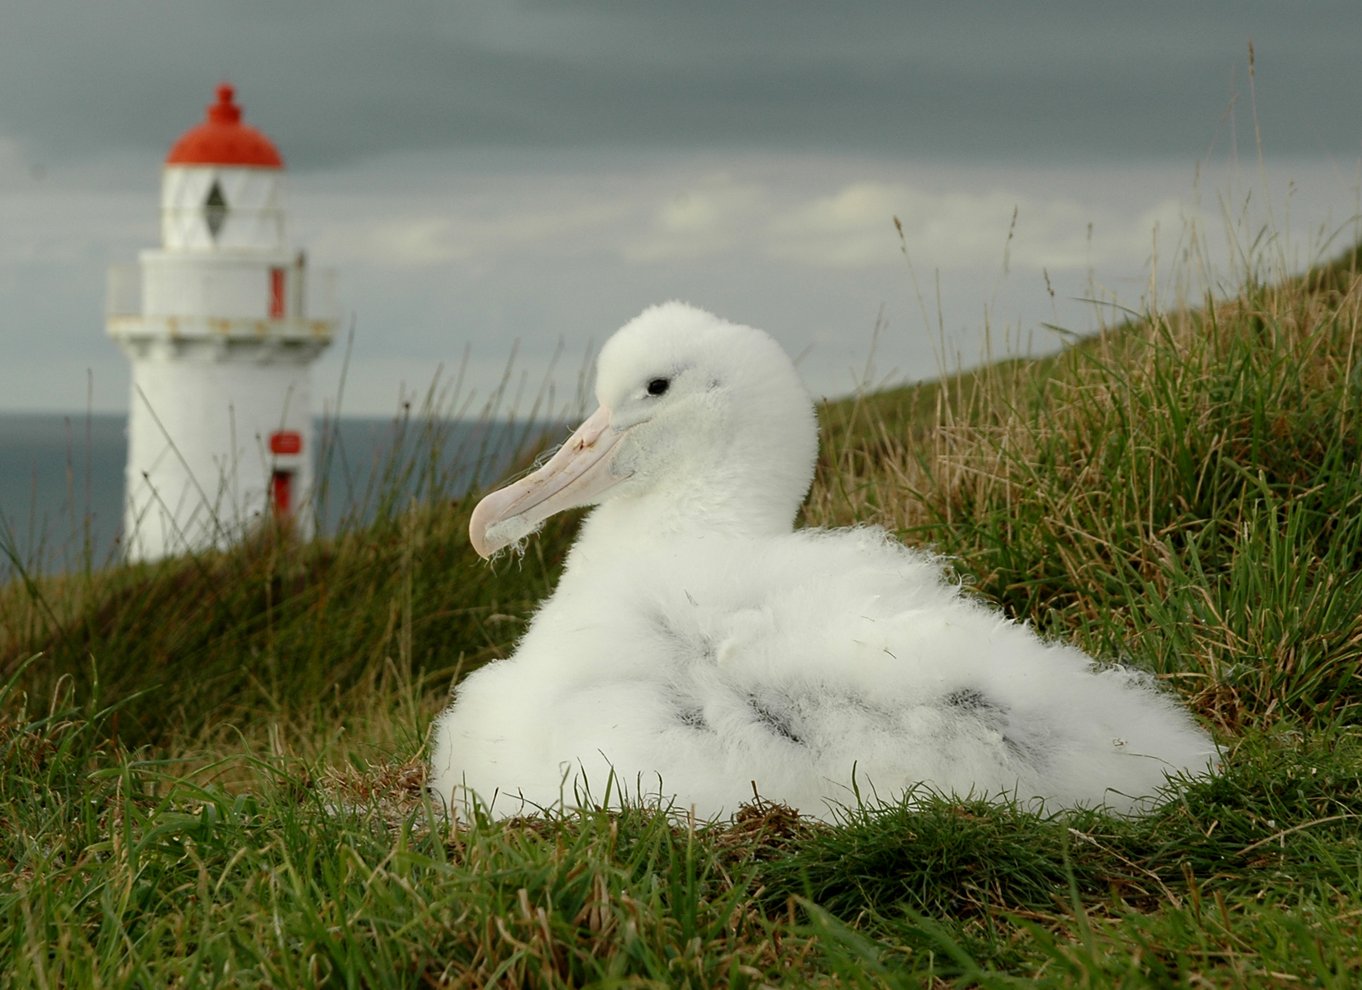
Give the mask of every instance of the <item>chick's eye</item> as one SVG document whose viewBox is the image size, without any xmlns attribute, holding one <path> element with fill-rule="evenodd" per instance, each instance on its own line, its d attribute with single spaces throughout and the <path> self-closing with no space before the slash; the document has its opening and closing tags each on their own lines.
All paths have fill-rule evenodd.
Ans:
<svg viewBox="0 0 1362 990">
<path fill-rule="evenodd" d="M 647 391 L 650 396 L 660 396 L 666 393 L 670 385 L 670 380 L 666 378 L 654 378 L 647 383 Z"/>
</svg>

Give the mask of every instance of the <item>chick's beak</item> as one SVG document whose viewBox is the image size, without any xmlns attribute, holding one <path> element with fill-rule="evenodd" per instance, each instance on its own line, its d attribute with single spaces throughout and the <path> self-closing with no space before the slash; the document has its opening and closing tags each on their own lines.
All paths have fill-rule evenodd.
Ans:
<svg viewBox="0 0 1362 990">
<path fill-rule="evenodd" d="M 470 541 L 480 557 L 489 558 L 499 550 L 533 532 L 544 520 L 562 510 L 596 503 L 603 493 L 626 477 L 612 472 L 612 452 L 624 431 L 611 428 L 611 410 L 603 405 L 577 428 L 568 439 L 544 465 L 522 479 L 484 497 L 475 508 L 470 521 Z"/>
</svg>

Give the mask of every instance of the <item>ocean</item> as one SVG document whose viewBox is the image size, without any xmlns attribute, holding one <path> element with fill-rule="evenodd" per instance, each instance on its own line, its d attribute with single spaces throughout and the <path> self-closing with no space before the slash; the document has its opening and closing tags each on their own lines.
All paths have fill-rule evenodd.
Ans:
<svg viewBox="0 0 1362 990">
<path fill-rule="evenodd" d="M 121 524 L 127 447 L 125 415 L 102 414 L 5 414 L 0 414 L 0 581 L 19 573 L 60 573 L 114 563 Z M 547 423 L 429 420 L 389 418 L 344 418 L 317 423 L 318 467 L 318 528 L 323 535 L 372 519 L 376 513 L 417 500 L 452 499 L 505 475 L 517 457 L 546 436 L 562 439 L 561 428 Z"/>
</svg>

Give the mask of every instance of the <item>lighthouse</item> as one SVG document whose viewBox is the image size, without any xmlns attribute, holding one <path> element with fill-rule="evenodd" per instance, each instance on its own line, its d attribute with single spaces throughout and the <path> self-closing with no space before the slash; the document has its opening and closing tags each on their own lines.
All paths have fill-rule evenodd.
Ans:
<svg viewBox="0 0 1362 990">
<path fill-rule="evenodd" d="M 286 241 L 283 160 L 270 138 L 244 122 L 232 86 L 223 83 L 202 122 L 185 132 L 169 149 L 161 178 L 161 247 L 141 251 L 136 268 L 110 270 L 107 331 L 129 358 L 132 370 L 123 533 L 124 555 L 130 560 L 148 560 L 230 544 L 262 525 L 278 523 L 306 536 L 314 530 L 313 493 L 314 440 L 310 366 L 330 343 L 334 332 L 333 272 L 309 272 L 304 254 Z"/>
</svg>

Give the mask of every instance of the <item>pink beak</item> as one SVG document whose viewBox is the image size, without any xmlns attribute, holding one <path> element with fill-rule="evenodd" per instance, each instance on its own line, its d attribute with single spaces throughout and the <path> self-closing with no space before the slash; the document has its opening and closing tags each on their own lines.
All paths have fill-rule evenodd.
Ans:
<svg viewBox="0 0 1362 990">
<path fill-rule="evenodd" d="M 625 478 L 612 473 L 610 453 L 624 432 L 610 429 L 611 411 L 602 405 L 589 417 L 542 467 L 518 481 L 484 497 L 475 508 L 470 521 L 470 541 L 480 557 L 489 558 L 499 550 L 534 532 L 544 520 L 562 510 L 594 504 L 602 493 Z"/>
</svg>

